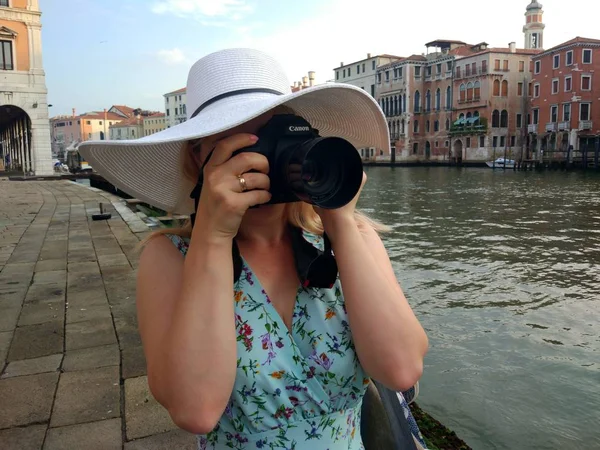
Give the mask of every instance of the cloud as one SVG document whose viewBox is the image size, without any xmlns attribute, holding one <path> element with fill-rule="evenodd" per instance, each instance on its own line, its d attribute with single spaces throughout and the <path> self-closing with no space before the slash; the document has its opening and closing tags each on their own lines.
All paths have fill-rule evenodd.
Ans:
<svg viewBox="0 0 600 450">
<path fill-rule="evenodd" d="M 188 18 L 193 18 L 201 21 L 206 25 L 210 25 L 215 24 L 222 25 L 224 20 L 240 21 L 248 12 L 252 11 L 252 7 L 244 0 L 165 0 L 163 1 L 154 3 L 151 8 L 152 12 L 159 14 L 171 14 L 179 17 Z M 221 19 L 215 23 L 212 19 Z"/>
<path fill-rule="evenodd" d="M 163 62 L 170 65 L 174 65 L 188 63 L 188 59 L 182 50 L 178 48 L 171 49 L 167 49 L 159 50 L 155 55 Z"/>
</svg>

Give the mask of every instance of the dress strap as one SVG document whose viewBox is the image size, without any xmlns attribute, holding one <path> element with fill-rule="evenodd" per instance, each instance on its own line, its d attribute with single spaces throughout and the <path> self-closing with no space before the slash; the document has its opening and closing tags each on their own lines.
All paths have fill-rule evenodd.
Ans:
<svg viewBox="0 0 600 450">
<path fill-rule="evenodd" d="M 186 256 L 189 246 L 189 240 L 180 236 L 171 234 L 166 234 L 165 236 L 169 238 L 182 254 L 184 256 Z"/>
</svg>

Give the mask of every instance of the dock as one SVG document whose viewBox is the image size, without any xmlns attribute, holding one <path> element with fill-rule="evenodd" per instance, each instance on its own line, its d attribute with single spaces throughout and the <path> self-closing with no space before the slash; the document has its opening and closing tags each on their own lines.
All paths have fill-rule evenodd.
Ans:
<svg viewBox="0 0 600 450">
<path fill-rule="evenodd" d="M 0 177 L 0 400 L 0 447 L 4 450 L 30 449 L 34 450 L 99 449 L 149 450 L 171 448 L 191 450 L 196 448 L 195 436 L 177 428 L 164 409 L 153 399 L 148 387 L 145 360 L 137 328 L 135 290 L 139 242 L 150 233 L 148 227 L 127 205 L 124 200 L 112 194 L 64 180 L 12 182 Z M 92 221 L 91 216 L 99 212 L 99 203 L 113 216 L 107 221 Z"/>
</svg>

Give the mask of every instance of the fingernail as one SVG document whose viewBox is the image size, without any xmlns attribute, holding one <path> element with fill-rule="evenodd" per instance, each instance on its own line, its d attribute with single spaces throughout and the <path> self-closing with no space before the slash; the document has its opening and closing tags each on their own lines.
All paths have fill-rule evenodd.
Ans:
<svg viewBox="0 0 600 450">
<path fill-rule="evenodd" d="M 253 143 L 254 143 L 258 141 L 258 137 L 253 135 L 250 137 L 250 141 Z"/>
</svg>

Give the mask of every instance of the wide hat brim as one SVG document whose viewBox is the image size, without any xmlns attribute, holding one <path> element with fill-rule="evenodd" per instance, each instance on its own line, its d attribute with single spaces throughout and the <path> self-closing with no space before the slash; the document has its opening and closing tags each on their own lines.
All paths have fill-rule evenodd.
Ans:
<svg viewBox="0 0 600 450">
<path fill-rule="evenodd" d="M 390 144 L 387 122 L 379 106 L 372 97 L 360 88 L 343 84 L 323 84 L 285 95 L 277 95 L 261 93 L 243 94 L 223 99 L 209 106 L 198 115 L 183 123 L 149 136 L 134 140 L 108 141 L 88 141 L 81 143 L 78 149 L 83 158 L 90 163 L 94 170 L 115 186 L 130 195 L 148 204 L 174 214 L 193 214 L 194 202 L 189 196 L 196 182 L 186 179 L 182 173 L 182 155 L 187 141 L 218 134 L 243 124 L 281 105 L 289 106 L 298 115 L 305 119 L 325 137 L 337 136 L 346 139 L 357 148 L 368 148 L 387 149 Z"/>
</svg>

